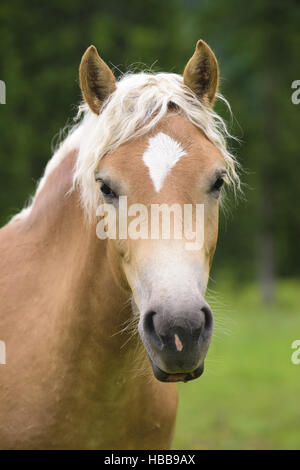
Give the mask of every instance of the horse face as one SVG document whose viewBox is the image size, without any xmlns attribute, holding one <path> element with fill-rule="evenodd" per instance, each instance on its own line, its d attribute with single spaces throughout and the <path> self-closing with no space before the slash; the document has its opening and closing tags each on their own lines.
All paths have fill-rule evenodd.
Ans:
<svg viewBox="0 0 300 470">
<path fill-rule="evenodd" d="M 113 271 L 123 288 L 132 291 L 134 309 L 139 316 L 139 333 L 150 359 L 155 376 L 162 381 L 188 380 L 199 376 L 203 371 L 203 365 L 213 328 L 213 319 L 211 309 L 204 299 L 211 264 L 217 241 L 219 198 L 222 184 L 226 177 L 225 163 L 220 152 L 201 132 L 182 115 L 169 113 L 151 133 L 129 142 L 101 159 L 96 174 L 105 203 L 114 206 L 117 217 L 117 228 L 125 217 L 128 230 L 128 237 L 109 239 L 109 254 Z M 202 230 L 202 243 L 193 244 L 184 229 L 185 210 L 188 206 L 193 227 Z M 163 233 L 163 215 L 158 219 L 152 214 L 162 207 L 166 210 L 165 215 L 171 212 L 169 233 Z M 167 210 L 174 207 L 181 209 L 176 228 L 183 228 L 181 235 L 176 232 L 175 213 Z M 205 210 L 199 212 L 203 217 L 197 219 L 197 206 Z M 159 221 L 160 227 L 154 226 Z"/>
<path fill-rule="evenodd" d="M 96 170 L 96 179 L 99 183 L 105 202 L 118 211 L 112 218 L 123 232 L 112 230 L 114 236 L 109 238 L 108 249 L 112 269 L 121 285 L 132 293 L 133 305 L 139 317 L 139 332 L 148 354 L 156 377 L 163 381 L 189 380 L 201 374 L 213 327 L 213 320 L 210 308 L 204 299 L 210 268 L 217 240 L 218 220 L 218 201 L 221 187 L 226 178 L 226 166 L 222 155 L 217 149 L 180 109 L 184 100 L 199 100 L 208 109 L 213 104 L 218 86 L 218 66 L 216 58 L 207 44 L 200 40 L 197 44 L 194 54 L 186 65 L 183 76 L 183 87 L 172 96 L 166 87 L 160 93 L 169 98 L 169 110 L 148 133 L 134 139 L 103 155 Z M 80 68 L 80 81 L 84 99 L 94 114 L 101 114 L 104 101 L 117 88 L 112 72 L 98 55 L 96 50 L 92 45 L 83 56 Z M 174 222 L 172 229 L 164 227 L 165 217 L 153 219 L 151 212 L 162 204 L 169 214 L 172 206 Z M 145 124 L 150 113 L 155 118 L 155 101 L 149 101 L 147 110 L 136 107 L 136 115 L 144 114 L 144 119 L 140 122 Z M 189 232 L 185 231 L 185 207 L 198 205 L 204 209 L 190 213 Z M 127 113 L 133 112 L 134 106 L 123 101 L 110 117 L 118 115 L 121 109 L 127 106 Z M 159 86 L 150 77 L 147 87 L 139 89 L 139 93 L 145 93 L 152 96 L 151 86 Z M 134 88 L 128 95 L 133 101 L 138 102 L 138 93 Z M 197 242 L 191 248 L 190 237 L 194 226 Z M 127 122 L 126 133 L 132 127 L 133 123 Z M 203 236 L 197 237 L 197 231 L 201 227 Z M 138 221 L 129 221 L 139 213 Z M 189 88 L 192 95 L 186 93 Z M 197 214 L 203 215 L 197 220 Z"/>
</svg>

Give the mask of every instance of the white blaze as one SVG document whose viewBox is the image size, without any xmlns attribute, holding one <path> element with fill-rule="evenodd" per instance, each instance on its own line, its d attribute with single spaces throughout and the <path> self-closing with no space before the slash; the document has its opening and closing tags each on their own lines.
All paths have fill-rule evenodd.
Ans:
<svg viewBox="0 0 300 470">
<path fill-rule="evenodd" d="M 167 175 L 179 160 L 182 157 L 186 154 L 179 143 L 164 133 L 161 132 L 149 139 L 149 145 L 143 155 L 143 160 L 145 164 L 149 169 L 150 176 L 153 182 L 156 191 L 159 192 Z"/>
</svg>

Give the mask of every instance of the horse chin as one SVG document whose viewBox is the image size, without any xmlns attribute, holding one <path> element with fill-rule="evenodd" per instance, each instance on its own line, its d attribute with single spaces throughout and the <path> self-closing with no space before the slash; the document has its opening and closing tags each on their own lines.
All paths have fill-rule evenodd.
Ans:
<svg viewBox="0 0 300 470">
<path fill-rule="evenodd" d="M 156 379 L 162 382 L 187 382 L 195 379 L 199 377 L 203 374 L 204 370 L 204 362 L 192 372 L 188 372 L 176 373 L 171 374 L 163 371 L 150 359 L 150 361 L 154 375 Z"/>
</svg>

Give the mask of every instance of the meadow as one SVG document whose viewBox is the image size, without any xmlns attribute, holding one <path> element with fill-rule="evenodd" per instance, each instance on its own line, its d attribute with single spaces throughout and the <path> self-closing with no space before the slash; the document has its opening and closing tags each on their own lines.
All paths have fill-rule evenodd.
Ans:
<svg viewBox="0 0 300 470">
<path fill-rule="evenodd" d="M 210 294 L 216 322 L 215 331 L 206 361 L 205 373 L 197 380 L 184 384 L 179 384 L 179 409 L 175 437 L 173 444 L 173 449 L 300 449 L 300 366 L 292 363 L 291 358 L 293 351 L 291 345 L 293 341 L 300 338 L 300 308 L 299 304 L 300 282 L 293 280 L 278 282 L 276 289 L 276 300 L 272 306 L 265 306 L 260 299 L 259 291 L 257 285 L 249 285 L 243 288 L 232 285 L 218 284 L 218 294 Z"/>
</svg>

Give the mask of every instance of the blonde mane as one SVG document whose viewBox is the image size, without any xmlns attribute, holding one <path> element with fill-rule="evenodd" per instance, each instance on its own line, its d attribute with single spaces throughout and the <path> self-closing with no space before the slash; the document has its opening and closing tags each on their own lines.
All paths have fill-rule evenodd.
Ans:
<svg viewBox="0 0 300 470">
<path fill-rule="evenodd" d="M 95 181 L 94 173 L 99 161 L 104 155 L 130 140 L 148 132 L 165 116 L 171 102 L 175 105 L 176 111 L 187 117 L 189 121 L 202 130 L 207 137 L 223 154 L 227 168 L 228 177 L 235 191 L 240 189 L 240 183 L 237 171 L 237 163 L 234 157 L 227 149 L 227 139 L 232 137 L 229 133 L 223 119 L 211 109 L 201 103 L 194 93 L 184 85 L 182 76 L 168 73 L 139 73 L 137 74 L 125 74 L 117 83 L 117 89 L 105 102 L 99 116 L 90 111 L 86 104 L 79 106 L 76 123 L 46 166 L 45 173 L 39 184 L 36 194 L 41 190 L 49 173 L 57 166 L 69 151 L 78 148 L 78 156 L 74 170 L 73 187 L 78 186 L 80 190 L 82 205 L 89 219 L 93 216 L 100 201 L 99 188 Z M 16 217 L 25 216 L 30 211 L 30 207 L 25 209 Z M 217 98 L 223 100 L 230 109 L 228 102 L 218 93 Z"/>
</svg>

